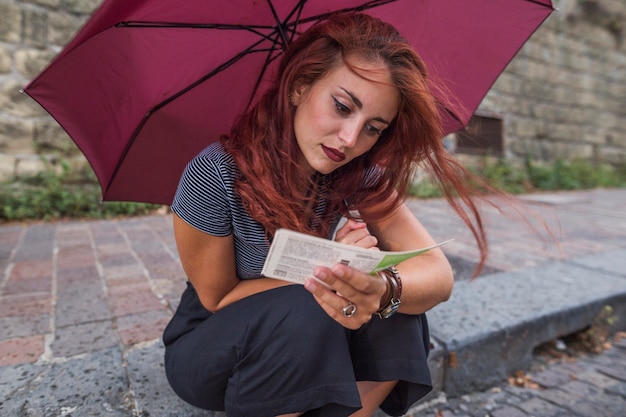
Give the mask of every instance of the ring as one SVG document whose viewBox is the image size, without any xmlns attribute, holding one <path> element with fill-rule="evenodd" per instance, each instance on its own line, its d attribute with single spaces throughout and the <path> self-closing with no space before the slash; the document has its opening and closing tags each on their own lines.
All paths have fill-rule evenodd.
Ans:
<svg viewBox="0 0 626 417">
<path fill-rule="evenodd" d="M 350 304 L 342 308 L 344 309 L 342 309 L 344 317 L 351 317 L 355 314 L 357 309 L 355 305 L 351 303 Z"/>
</svg>

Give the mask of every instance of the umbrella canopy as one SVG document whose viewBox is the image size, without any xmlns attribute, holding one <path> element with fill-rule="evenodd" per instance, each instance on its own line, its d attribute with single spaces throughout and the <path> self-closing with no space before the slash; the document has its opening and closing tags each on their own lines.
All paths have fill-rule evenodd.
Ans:
<svg viewBox="0 0 626 417">
<path fill-rule="evenodd" d="M 443 110 L 446 134 L 463 128 L 496 79 L 524 43 L 553 10 L 550 0 L 252 0 L 105 0 L 93 16 L 46 69 L 23 89 L 50 113 L 77 144 L 95 171 L 102 188 L 103 200 L 136 201 L 170 204 L 185 164 L 203 148 L 228 132 L 235 118 L 253 102 L 271 76 L 282 51 L 297 34 L 332 13 L 362 11 L 393 24 L 412 44 L 425 62 L 429 72 L 442 82 L 460 104 L 458 108 Z"/>
</svg>

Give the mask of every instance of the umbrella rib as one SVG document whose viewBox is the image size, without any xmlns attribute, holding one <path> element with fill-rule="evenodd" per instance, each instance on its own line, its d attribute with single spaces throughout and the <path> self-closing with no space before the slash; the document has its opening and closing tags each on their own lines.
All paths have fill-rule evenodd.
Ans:
<svg viewBox="0 0 626 417">
<path fill-rule="evenodd" d="M 294 7 L 292 10 L 282 23 L 282 27 L 286 29 L 291 28 L 289 27 L 297 28 L 301 22 L 300 18 L 305 4 L 308 0 L 300 0 Z M 291 30 L 291 34 L 288 43 L 289 41 L 290 44 L 297 32 L 296 30 Z M 294 14 L 297 16 L 292 20 Z"/>
<path fill-rule="evenodd" d="M 283 50 L 285 48 L 289 41 L 286 35 L 285 30 L 284 23 L 279 20 L 277 13 L 273 5 L 271 0 L 267 0 L 268 4 L 273 16 L 276 23 L 276 30 L 282 41 L 283 46 Z"/>
<path fill-rule="evenodd" d="M 307 23 L 309 22 L 323 20 L 333 15 L 339 14 L 356 12 L 360 12 L 387 4 L 392 3 L 399 0 L 372 0 L 359 6 L 351 7 L 337 10 L 317 15 L 302 19 L 298 19 L 298 23 Z M 295 22 L 291 22 L 286 25 L 289 26 L 295 26 Z M 292 14 L 295 12 L 295 8 L 292 12 Z M 303 4 L 306 0 L 302 0 Z"/>
<path fill-rule="evenodd" d="M 276 48 L 271 48 L 255 49 L 253 48 L 264 41 L 259 41 L 242 52 L 241 52 L 212 71 L 180 91 L 164 100 L 150 109 L 138 124 L 126 145 L 105 189 L 104 194 L 108 191 L 116 176 L 121 166 L 122 161 L 124 160 L 139 133 L 155 111 L 156 111 L 163 107 L 218 73 L 224 70 L 248 54 L 262 52 L 272 52 L 276 50 Z"/>
<path fill-rule="evenodd" d="M 169 22 L 149 21 L 125 21 L 115 25 L 116 27 L 141 29 L 146 28 L 180 29 L 182 28 L 197 29 L 235 30 L 246 30 L 274 43 L 274 39 L 259 30 L 275 30 L 276 26 L 260 25 L 242 25 L 226 24 L 212 23 L 202 24 Z"/>
<path fill-rule="evenodd" d="M 276 59 L 280 55 L 274 55 L 273 57 L 273 52 L 277 51 L 277 48 L 273 48 L 266 50 L 269 52 L 266 57 L 265 62 L 256 80 L 255 85 L 249 98 L 246 108 L 249 108 L 260 85 L 265 74 L 266 70 L 271 62 Z M 274 40 L 274 45 L 278 44 Z"/>
<path fill-rule="evenodd" d="M 450 116 L 462 126 L 465 126 L 465 122 L 453 111 L 450 109 L 444 104 L 441 101 L 437 100 L 437 102 L 446 112 L 449 116 Z"/>
<path fill-rule="evenodd" d="M 268 48 L 256 49 L 252 46 L 236 55 L 199 79 L 178 92 L 169 97 L 153 107 L 146 115 L 145 118 L 147 118 L 155 111 L 161 108 L 197 86 L 221 71 L 223 71 L 247 55 L 252 53 L 267 52 L 271 53 L 277 49 L 275 48 Z"/>
<path fill-rule="evenodd" d="M 300 18 L 302 13 L 304 2 L 307 0 L 304 0 L 299 4 L 303 6 L 298 7 L 297 12 L 296 18 L 294 19 L 295 25 L 294 27 L 298 27 L 298 26 L 300 23 Z M 297 32 L 296 30 L 292 30 L 291 33 L 290 42 L 292 41 Z M 292 13 L 293 15 L 293 10 Z"/>
<path fill-rule="evenodd" d="M 554 6 L 553 5 L 549 5 L 539 0 L 525 0 L 528 2 L 536 4 L 544 7 L 549 8 L 553 10 L 556 10 Z"/>
<path fill-rule="evenodd" d="M 303 7 L 307 0 L 300 0 L 282 24 L 279 21 L 275 10 L 270 0 L 268 1 L 278 26 L 258 25 L 224 24 L 218 23 L 188 23 L 157 21 L 126 21 L 115 24 L 116 27 L 140 28 L 179 28 L 202 29 L 233 30 L 247 30 L 275 43 L 277 41 L 261 31 L 269 29 L 278 30 L 283 41 L 286 47 L 295 34 L 295 29 L 291 34 L 291 38 L 287 38 L 285 31 L 288 28 L 296 27 L 301 23 L 305 23 L 322 20 L 332 15 L 337 14 L 363 11 L 397 1 L 398 0 L 372 0 L 359 6 L 341 9 L 326 13 L 302 19 L 300 17 Z M 298 17 L 296 21 L 288 22 L 296 12 Z M 526 0 L 533 2 L 541 3 L 536 0 Z"/>
</svg>

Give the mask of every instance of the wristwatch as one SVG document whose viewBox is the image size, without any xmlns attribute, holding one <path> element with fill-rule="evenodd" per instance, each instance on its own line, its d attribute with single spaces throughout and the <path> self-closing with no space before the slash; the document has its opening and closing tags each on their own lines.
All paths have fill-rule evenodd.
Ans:
<svg viewBox="0 0 626 417">
<path fill-rule="evenodd" d="M 379 274 L 383 280 L 387 281 L 390 290 L 387 300 L 376 313 L 381 319 L 387 319 L 396 313 L 400 307 L 401 302 L 400 299 L 402 291 L 402 282 L 399 273 L 395 267 L 392 266 L 379 272 Z"/>
</svg>

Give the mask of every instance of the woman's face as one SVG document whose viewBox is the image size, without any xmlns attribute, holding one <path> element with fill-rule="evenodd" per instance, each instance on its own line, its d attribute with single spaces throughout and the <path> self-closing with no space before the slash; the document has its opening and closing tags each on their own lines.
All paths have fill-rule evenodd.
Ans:
<svg viewBox="0 0 626 417">
<path fill-rule="evenodd" d="M 365 70 L 366 79 L 359 76 L 342 63 L 316 82 L 292 93 L 292 102 L 296 107 L 294 122 L 295 136 L 303 157 L 302 163 L 313 172 L 317 171 L 323 174 L 327 174 L 348 163 L 372 148 L 383 130 L 387 128 L 398 112 L 400 96 L 396 88 L 392 86 L 390 72 L 383 64 L 354 59 L 349 63 Z"/>
</svg>

